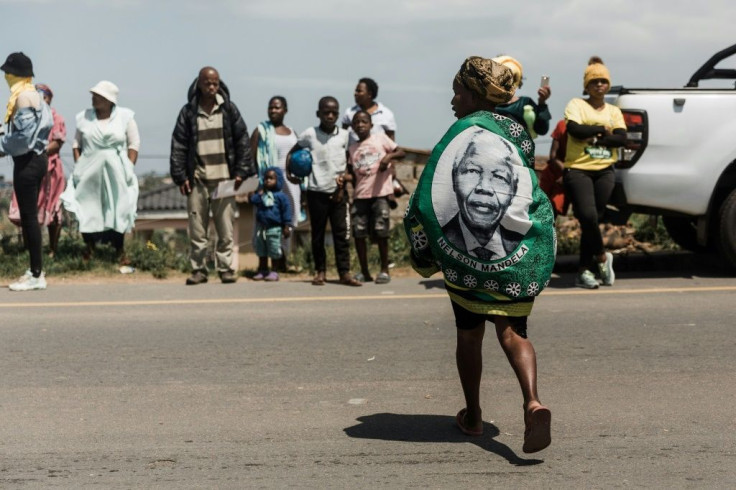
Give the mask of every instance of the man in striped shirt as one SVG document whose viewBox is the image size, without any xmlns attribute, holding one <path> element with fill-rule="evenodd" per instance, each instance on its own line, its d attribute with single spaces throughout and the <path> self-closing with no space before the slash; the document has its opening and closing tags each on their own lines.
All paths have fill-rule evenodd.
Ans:
<svg viewBox="0 0 736 490">
<path fill-rule="evenodd" d="M 203 67 L 189 89 L 189 101 L 181 110 L 172 137 L 170 165 L 172 178 L 186 197 L 189 219 L 188 228 L 191 247 L 189 256 L 193 274 L 185 281 L 189 286 L 204 283 L 208 280 L 206 262 L 208 238 L 207 234 L 210 211 L 213 216 L 217 238 L 215 252 L 218 273 L 223 283 L 234 283 L 238 278 L 232 267 L 234 210 L 236 205 L 233 197 L 212 200 L 212 195 L 220 182 L 234 178 L 236 189 L 242 184 L 243 180 L 257 173 L 252 157 L 246 125 L 238 109 L 229 99 L 229 91 L 213 67 Z"/>
</svg>

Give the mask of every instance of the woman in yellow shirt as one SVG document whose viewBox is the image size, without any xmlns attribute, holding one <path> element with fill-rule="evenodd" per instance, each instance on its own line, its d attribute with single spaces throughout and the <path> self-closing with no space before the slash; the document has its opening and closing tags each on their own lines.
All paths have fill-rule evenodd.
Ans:
<svg viewBox="0 0 736 490">
<path fill-rule="evenodd" d="M 610 73 L 599 57 L 592 57 L 584 74 L 584 87 L 588 99 L 576 98 L 570 101 L 565 110 L 568 137 L 565 161 L 564 184 L 573 206 L 574 214 L 581 226 L 580 260 L 576 286 L 591 289 L 597 289 L 599 284 L 592 270 L 597 269 L 603 285 L 611 286 L 614 282 L 613 257 L 611 253 L 604 250 L 599 224 L 612 193 L 615 183 L 613 164 L 618 160 L 617 149 L 626 143 L 626 127 L 620 109 L 605 102 L 605 96 L 610 89 Z"/>
</svg>

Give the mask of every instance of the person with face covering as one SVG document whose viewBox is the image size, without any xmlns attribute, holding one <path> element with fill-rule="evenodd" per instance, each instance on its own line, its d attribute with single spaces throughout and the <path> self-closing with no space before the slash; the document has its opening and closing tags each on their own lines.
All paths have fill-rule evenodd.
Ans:
<svg viewBox="0 0 736 490">
<path fill-rule="evenodd" d="M 484 427 L 480 402 L 480 386 L 482 370 L 482 346 L 487 320 L 494 323 L 496 336 L 510 363 L 521 387 L 525 428 L 523 451 L 529 453 L 542 450 L 550 444 L 551 411 L 541 404 L 537 391 L 536 351 L 527 337 L 527 321 L 535 298 L 548 283 L 554 263 L 555 243 L 552 210 L 548 200 L 532 177 L 534 145 L 522 126 L 510 118 L 494 113 L 496 105 L 510 101 L 515 89 L 513 72 L 492 60 L 474 56 L 465 60 L 453 82 L 452 107 L 458 119 L 433 150 L 412 197 L 403 223 L 411 245 L 412 267 L 424 277 L 442 271 L 454 314 L 457 336 L 456 361 L 466 405 L 456 416 L 457 427 L 468 436 L 483 436 Z M 444 224 L 438 217 L 455 216 Z M 454 199 L 446 197 L 451 187 L 454 191 Z"/>
<path fill-rule="evenodd" d="M 79 229 L 87 246 L 86 257 L 90 256 L 97 244 L 109 244 L 114 248 L 122 265 L 127 263 L 124 253 L 124 234 L 134 227 L 137 210 L 138 180 L 134 173 L 134 167 L 140 146 L 140 138 L 133 111 L 118 105 L 119 88 L 111 81 L 101 81 L 90 89 L 92 107 L 77 114 L 75 136 L 72 146 L 75 166 L 61 199 L 66 209 L 75 215 L 79 223 Z"/>
<path fill-rule="evenodd" d="M 563 175 L 564 186 L 573 206 L 573 211 L 581 226 L 580 258 L 576 286 L 588 289 L 596 289 L 600 286 L 593 271 L 597 271 L 604 287 L 614 285 L 613 254 L 605 251 L 599 225 L 615 185 L 614 163 L 618 160 L 618 149 L 626 144 L 626 128 L 621 109 L 605 102 L 605 96 L 610 89 L 611 83 L 610 73 L 600 58 L 593 56 L 585 70 L 583 87 L 589 98 L 576 98 L 570 101 L 565 110 L 568 137 Z"/>
<path fill-rule="evenodd" d="M 38 219 L 40 226 L 48 226 L 49 240 L 49 257 L 53 257 L 56 252 L 61 231 L 62 209 L 61 203 L 59 198 L 66 186 L 63 164 L 60 157 L 59 152 L 66 140 L 66 133 L 65 122 L 61 115 L 57 113 L 55 109 L 51 108 L 53 119 L 53 127 L 50 134 L 47 148 L 48 162 L 48 168 L 39 188 L 38 207 Z M 17 197 L 14 192 L 8 214 L 10 221 L 17 225 L 21 226 L 20 213 L 17 201 Z M 52 90 L 46 84 L 35 84 L 36 89 L 50 107 L 53 96 Z M 27 246 L 28 241 L 26 231 L 23 230 L 24 242 Z"/>
<path fill-rule="evenodd" d="M 45 289 L 47 285 L 45 275 L 42 270 L 42 242 L 41 231 L 38 219 L 38 198 L 40 185 L 48 167 L 48 159 L 46 149 L 53 122 L 53 117 L 50 109 L 32 83 L 33 71 L 32 61 L 21 51 L 9 55 L 1 68 L 11 92 L 0 131 L 0 155 L 10 155 L 13 160 L 13 186 L 17 199 L 21 225 L 23 227 L 30 256 L 30 267 L 19 280 L 9 285 L 10 291 L 21 291 Z"/>
</svg>

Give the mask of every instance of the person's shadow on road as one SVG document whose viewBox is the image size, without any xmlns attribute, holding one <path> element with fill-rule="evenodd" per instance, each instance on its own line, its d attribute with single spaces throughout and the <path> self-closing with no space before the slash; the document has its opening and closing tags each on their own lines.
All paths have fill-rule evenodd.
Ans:
<svg viewBox="0 0 736 490">
<path fill-rule="evenodd" d="M 435 289 L 446 289 L 444 279 L 431 279 L 427 280 L 423 280 L 419 283 L 424 286 L 426 290 Z"/>
<path fill-rule="evenodd" d="M 541 464 L 543 460 L 521 458 L 507 446 L 493 439 L 501 433 L 495 425 L 484 422 L 484 435 L 479 437 L 472 437 L 462 434 L 456 426 L 454 418 L 446 415 L 424 415 L 380 413 L 356 418 L 360 423 L 343 430 L 350 437 L 365 439 L 376 439 L 390 441 L 438 443 L 443 442 L 470 443 L 504 458 L 512 465 L 523 466 Z"/>
</svg>

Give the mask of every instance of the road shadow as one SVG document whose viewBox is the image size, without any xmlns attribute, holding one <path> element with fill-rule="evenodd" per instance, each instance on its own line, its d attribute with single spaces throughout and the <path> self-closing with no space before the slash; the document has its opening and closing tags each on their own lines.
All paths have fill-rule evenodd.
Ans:
<svg viewBox="0 0 736 490">
<path fill-rule="evenodd" d="M 442 290 L 446 289 L 444 279 L 430 279 L 428 280 L 424 280 L 420 281 L 420 284 L 425 287 L 426 290 L 437 289 L 442 289 Z"/>
<path fill-rule="evenodd" d="M 733 268 L 725 267 L 716 254 L 700 254 L 684 251 L 661 251 L 663 252 L 618 254 L 614 254 L 614 268 L 618 278 L 690 278 L 698 277 L 707 278 L 726 278 L 735 276 L 736 272 Z M 550 284 L 555 288 L 568 289 L 575 288 L 575 276 L 578 266 L 578 255 L 558 255 L 555 262 L 554 272 L 558 277 L 553 277 Z M 440 289 L 445 290 L 444 279 L 439 277 L 420 281 L 425 290 Z"/>
<path fill-rule="evenodd" d="M 669 277 L 690 278 L 695 276 L 712 278 L 727 277 L 733 277 L 735 272 L 732 268 L 726 267 L 715 253 L 695 253 L 684 251 L 660 251 L 649 253 L 636 253 L 614 254 L 614 269 L 617 275 L 630 278 L 663 277 Z M 554 272 L 558 274 L 571 273 L 576 273 L 578 265 L 578 255 L 561 255 L 556 257 Z"/>
<path fill-rule="evenodd" d="M 484 422 L 484 435 L 479 437 L 473 437 L 463 434 L 456 426 L 454 417 L 443 415 L 423 415 L 407 414 L 379 413 L 356 418 L 360 423 L 343 430 L 347 435 L 354 438 L 423 443 L 471 443 L 487 451 L 495 454 L 505 459 L 511 464 L 519 466 L 526 466 L 540 464 L 543 460 L 521 458 L 506 445 L 493 439 L 501 433 L 495 425 Z"/>
<path fill-rule="evenodd" d="M 725 267 L 717 255 L 704 253 L 700 254 L 684 251 L 661 251 L 663 252 L 644 253 L 614 254 L 614 268 L 617 279 L 675 278 L 691 279 L 696 277 L 707 278 L 723 278 L 734 277 L 736 273 L 733 268 Z M 549 285 L 559 289 L 575 288 L 575 277 L 577 273 L 578 257 L 573 255 L 557 256 L 554 268 L 554 275 Z"/>
</svg>

